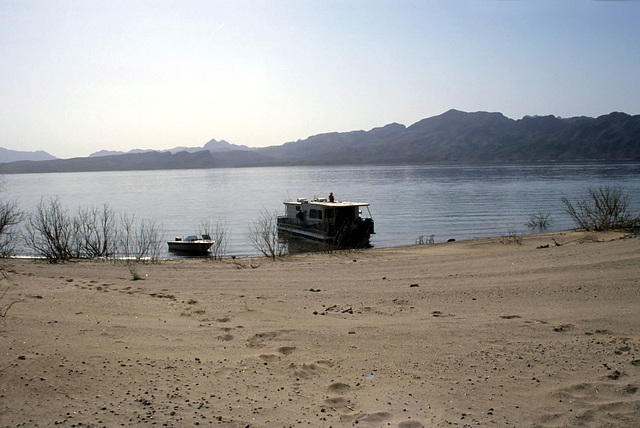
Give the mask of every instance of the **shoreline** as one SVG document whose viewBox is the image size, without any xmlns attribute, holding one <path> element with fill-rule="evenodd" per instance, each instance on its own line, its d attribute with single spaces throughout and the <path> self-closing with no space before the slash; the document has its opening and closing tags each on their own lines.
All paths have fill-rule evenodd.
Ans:
<svg viewBox="0 0 640 428">
<path fill-rule="evenodd" d="M 286 254 L 277 258 L 280 261 L 300 256 L 319 255 L 332 255 L 358 253 L 365 251 L 372 251 L 389 250 L 425 246 L 468 243 L 473 242 L 494 241 L 498 242 L 502 239 L 510 240 L 508 235 L 499 236 L 477 237 L 462 239 L 457 239 L 430 243 L 426 242 L 422 244 L 415 243 L 384 247 L 347 248 L 325 251 L 296 252 L 292 254 Z M 63 261 L 52 262 L 51 265 L 82 262 L 117 263 L 127 263 L 156 264 L 168 262 L 193 260 L 198 261 L 221 262 L 233 262 L 233 260 L 256 259 L 268 260 L 269 257 L 261 255 L 230 255 L 225 256 L 220 260 L 215 260 L 207 256 L 179 256 L 154 259 L 128 260 L 121 258 L 74 258 Z M 519 240 L 526 239 L 544 238 L 550 236 L 573 234 L 616 236 L 620 238 L 629 235 L 628 231 L 619 230 L 600 232 L 583 231 L 578 229 L 566 229 L 568 230 L 521 233 L 515 234 Z M 0 258 L 0 260 L 28 260 L 49 262 L 47 258 L 27 255 L 17 255 L 5 258 Z M 504 245 L 520 245 L 515 242 L 509 242 Z"/>
<path fill-rule="evenodd" d="M 81 260 L 55 264 L 32 259 L 11 259 L 1 261 L 9 277 L 1 287 L 8 290 L 0 304 L 15 301 L 0 326 L 3 365 L 0 369 L 0 426 L 108 426 L 147 423 L 164 426 L 223 425 L 232 427 L 309 426 L 405 427 L 434 426 L 554 426 L 581 425 L 634 426 L 640 423 L 640 238 L 620 239 L 624 232 L 594 233 L 567 231 L 522 235 L 522 244 L 502 244 L 499 237 L 421 245 L 293 255 L 274 262 L 262 257 L 169 260 L 133 265 L 142 280 L 134 281 L 125 262 Z"/>
</svg>

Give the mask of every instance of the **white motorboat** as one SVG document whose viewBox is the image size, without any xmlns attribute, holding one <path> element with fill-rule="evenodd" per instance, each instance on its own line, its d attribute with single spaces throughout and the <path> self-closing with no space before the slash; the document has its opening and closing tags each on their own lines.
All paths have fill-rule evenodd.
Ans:
<svg viewBox="0 0 640 428">
<path fill-rule="evenodd" d="M 168 242 L 169 251 L 179 253 L 195 255 L 207 255 L 211 246 L 215 243 L 207 233 L 202 235 L 190 235 L 183 238 L 177 237 L 173 240 Z"/>
</svg>

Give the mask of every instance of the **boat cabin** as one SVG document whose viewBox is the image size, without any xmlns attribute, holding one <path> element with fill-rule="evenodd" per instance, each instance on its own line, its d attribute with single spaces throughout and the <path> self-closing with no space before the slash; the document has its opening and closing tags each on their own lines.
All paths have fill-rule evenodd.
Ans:
<svg viewBox="0 0 640 428">
<path fill-rule="evenodd" d="M 341 201 L 328 202 L 325 198 L 316 198 L 311 201 L 303 198 L 300 198 L 295 201 L 288 201 L 284 202 L 286 209 L 286 217 L 290 219 L 297 219 L 300 223 L 304 223 L 310 225 L 334 225 L 354 221 L 360 217 L 360 207 L 368 207 L 370 203 L 365 203 Z"/>
</svg>

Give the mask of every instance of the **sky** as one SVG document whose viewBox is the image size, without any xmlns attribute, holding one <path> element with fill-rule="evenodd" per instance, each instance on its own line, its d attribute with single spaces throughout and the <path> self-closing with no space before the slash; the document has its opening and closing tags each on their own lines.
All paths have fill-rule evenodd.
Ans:
<svg viewBox="0 0 640 428">
<path fill-rule="evenodd" d="M 99 150 L 168 149 L 179 146 L 200 147 L 212 139 L 253 147 L 277 145 L 322 133 L 372 129 L 394 122 L 408 125 L 450 110 L 499 112 L 516 120 L 526 115 L 597 116 L 617 111 L 640 115 L 640 1 L 540 0 L 414 0 L 262 0 L 0 0 L 0 148 L 30 151 L 43 150 L 59 158 L 86 156 Z"/>
</svg>

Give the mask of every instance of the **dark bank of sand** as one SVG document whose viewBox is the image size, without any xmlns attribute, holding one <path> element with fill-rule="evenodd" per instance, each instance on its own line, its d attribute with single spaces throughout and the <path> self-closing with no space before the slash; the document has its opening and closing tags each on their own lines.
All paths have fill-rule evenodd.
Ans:
<svg viewBox="0 0 640 428">
<path fill-rule="evenodd" d="M 84 261 L 54 265 L 35 260 L 2 260 L 9 279 L 1 281 L 7 291 L 0 303 L 15 302 L 0 326 L 0 426 L 169 426 L 222 425 L 231 427 L 340 426 L 374 427 L 467 426 L 640 426 L 640 239 L 620 239 L 622 233 L 592 234 L 567 232 L 525 236 L 520 246 L 491 239 L 330 254 L 299 255 L 275 262 L 255 258 L 219 262 L 188 260 L 135 265 L 144 280 L 134 281 L 126 264 Z"/>
</svg>

